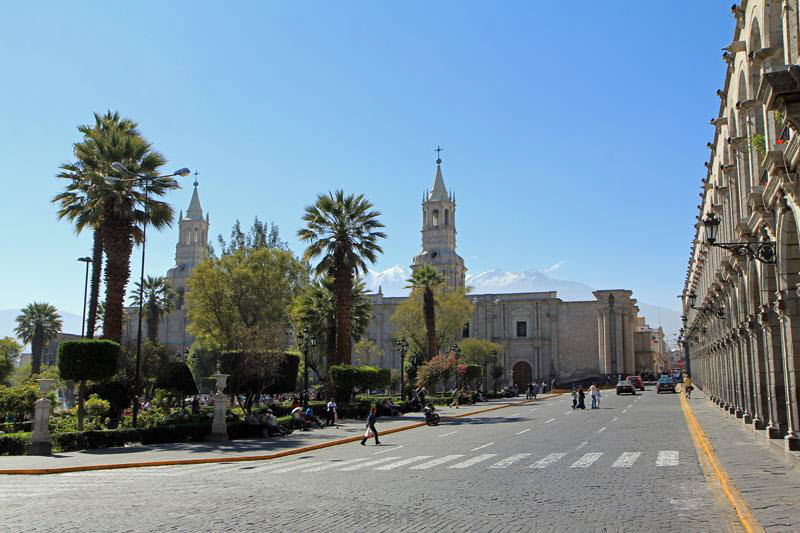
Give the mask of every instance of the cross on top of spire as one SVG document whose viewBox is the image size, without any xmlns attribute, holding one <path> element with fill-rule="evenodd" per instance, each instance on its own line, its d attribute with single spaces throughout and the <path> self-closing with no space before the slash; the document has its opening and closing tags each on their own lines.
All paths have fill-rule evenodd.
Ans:
<svg viewBox="0 0 800 533">
<path fill-rule="evenodd" d="M 442 150 L 438 144 L 437 147 L 434 151 L 437 153 L 436 165 L 441 164 L 442 161 L 440 157 L 440 152 L 444 150 L 443 149 Z"/>
<path fill-rule="evenodd" d="M 195 179 L 193 185 L 196 188 L 198 185 L 197 177 L 199 173 L 196 170 L 194 173 Z"/>
</svg>

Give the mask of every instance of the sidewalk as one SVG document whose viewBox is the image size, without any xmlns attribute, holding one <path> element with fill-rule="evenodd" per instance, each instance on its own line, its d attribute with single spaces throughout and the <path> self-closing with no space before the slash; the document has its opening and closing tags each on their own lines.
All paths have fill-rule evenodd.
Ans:
<svg viewBox="0 0 800 533">
<path fill-rule="evenodd" d="M 157 445 L 134 445 L 121 448 L 110 448 L 58 453 L 51 456 L 0 456 L 0 474 L 33 474 L 54 473 L 61 469 L 81 470 L 121 468 L 173 464 L 184 464 L 267 459 L 358 440 L 364 433 L 364 420 L 343 420 L 335 427 L 327 427 L 306 432 L 296 431 L 289 436 L 266 439 L 244 439 L 220 443 L 177 443 Z M 523 396 L 513 399 L 501 399 L 458 408 L 436 407 L 444 425 L 449 417 L 462 417 L 527 402 Z M 379 417 L 377 427 L 381 434 L 396 432 L 424 425 L 424 415 L 420 413 L 408 413 L 399 417 Z M 539 401 L 555 395 L 539 395 Z M 59 469 L 53 473 L 49 469 Z"/>
<path fill-rule="evenodd" d="M 713 449 L 729 476 L 762 527 L 769 531 L 800 531 L 800 470 L 768 449 L 766 444 L 744 426 L 740 420 L 724 414 L 703 392 L 696 388 L 689 403 L 694 414 L 711 443 Z"/>
</svg>

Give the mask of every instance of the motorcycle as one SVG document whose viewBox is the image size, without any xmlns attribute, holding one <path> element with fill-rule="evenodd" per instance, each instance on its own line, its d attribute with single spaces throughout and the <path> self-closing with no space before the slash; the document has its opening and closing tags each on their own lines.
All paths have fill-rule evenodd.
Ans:
<svg viewBox="0 0 800 533">
<path fill-rule="evenodd" d="M 440 416 L 434 412 L 432 406 L 431 408 L 425 407 L 424 409 L 426 425 L 431 426 L 438 426 L 440 421 Z"/>
</svg>

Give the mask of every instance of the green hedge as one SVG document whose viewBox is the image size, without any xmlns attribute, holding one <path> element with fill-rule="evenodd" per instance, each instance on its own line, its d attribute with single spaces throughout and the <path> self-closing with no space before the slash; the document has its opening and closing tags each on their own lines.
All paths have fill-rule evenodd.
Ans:
<svg viewBox="0 0 800 533">
<path fill-rule="evenodd" d="M 58 368 L 61 379 L 78 381 L 85 380 L 97 381 L 109 378 L 116 372 L 120 351 L 120 345 L 113 341 L 102 339 L 86 339 L 65 341 L 60 344 L 58 354 Z"/>
<path fill-rule="evenodd" d="M 190 369 L 183 361 L 174 361 L 167 364 L 156 380 L 155 388 L 163 389 L 177 393 L 182 397 L 197 394 L 198 390 Z"/>
<path fill-rule="evenodd" d="M 11 433 L 9 434 L 0 434 L 0 456 L 5 455 L 21 455 L 25 454 L 26 448 L 31 441 L 31 433 Z"/>
</svg>

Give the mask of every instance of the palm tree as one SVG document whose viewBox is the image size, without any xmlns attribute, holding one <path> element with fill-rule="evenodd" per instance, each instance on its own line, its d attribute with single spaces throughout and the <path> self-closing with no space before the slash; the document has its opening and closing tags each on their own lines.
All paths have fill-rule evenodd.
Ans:
<svg viewBox="0 0 800 533">
<path fill-rule="evenodd" d="M 143 317 L 147 322 L 147 336 L 153 343 L 157 342 L 158 328 L 161 317 L 172 310 L 174 301 L 175 294 L 170 285 L 164 277 L 147 276 L 144 283 L 143 296 Z M 131 304 L 136 307 L 140 307 L 140 297 L 141 286 L 140 282 L 135 282 L 136 290 L 130 297 Z"/>
<path fill-rule="evenodd" d="M 336 323 L 334 281 L 330 276 L 314 281 L 305 287 L 292 304 L 292 318 L 298 331 L 307 327 L 317 340 L 319 345 L 324 348 L 328 363 L 335 364 L 336 358 Z M 351 327 L 350 331 L 352 340 L 356 343 L 365 333 L 371 317 L 371 306 L 365 285 L 362 281 L 357 281 L 353 286 L 351 297 Z"/>
<path fill-rule="evenodd" d="M 426 264 L 421 266 L 414 270 L 410 279 L 406 280 L 411 284 L 407 287 L 413 290 L 421 290 L 423 294 L 423 315 L 425 320 L 427 347 L 427 358 L 430 359 L 436 354 L 437 348 L 435 318 L 435 305 L 434 290 L 443 284 L 445 279 L 441 273 L 431 266 Z"/>
<path fill-rule="evenodd" d="M 319 194 L 314 205 L 307 206 L 303 218 L 307 226 L 298 231 L 298 238 L 309 243 L 304 253 L 304 261 L 320 258 L 314 270 L 318 276 L 331 276 L 334 281 L 336 326 L 336 364 L 351 364 L 351 314 L 354 277 L 360 272 L 367 272 L 366 260 L 373 264 L 382 250 L 376 240 L 387 237 L 379 228 L 385 227 L 378 219 L 380 212 L 372 209 L 374 205 L 361 195 L 353 194 L 346 196 L 341 189 L 333 193 Z"/>
<path fill-rule="evenodd" d="M 21 314 L 16 317 L 17 326 L 14 331 L 17 336 L 25 343 L 30 343 L 32 348 L 32 374 L 38 374 L 41 369 L 41 357 L 45 344 L 57 337 L 61 331 L 62 325 L 61 317 L 56 308 L 48 303 L 42 302 L 33 302 L 21 310 Z"/>
<path fill-rule="evenodd" d="M 69 178 L 71 182 L 63 193 L 53 199 L 61 205 L 62 216 L 82 223 L 81 227 L 96 225 L 106 259 L 104 276 L 106 288 L 105 311 L 102 336 L 119 342 L 122 336 L 123 302 L 126 288 L 130 275 L 130 257 L 134 243 L 142 240 L 141 226 L 144 222 L 158 229 L 171 224 L 173 212 L 169 204 L 153 199 L 177 187 L 177 183 L 171 180 L 148 181 L 146 194 L 140 188 L 140 184 L 132 181 L 120 181 L 110 184 L 103 178 L 117 174 L 111 167 L 112 162 L 120 162 L 132 173 L 155 177 L 165 160 L 139 133 L 135 122 L 110 111 L 104 115 L 95 114 L 95 124 L 79 126 L 84 139 L 73 147 L 80 165 L 64 168 L 61 177 Z"/>
</svg>

